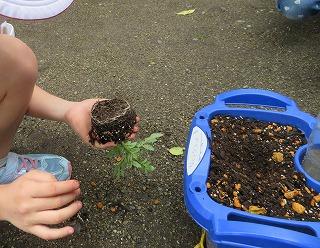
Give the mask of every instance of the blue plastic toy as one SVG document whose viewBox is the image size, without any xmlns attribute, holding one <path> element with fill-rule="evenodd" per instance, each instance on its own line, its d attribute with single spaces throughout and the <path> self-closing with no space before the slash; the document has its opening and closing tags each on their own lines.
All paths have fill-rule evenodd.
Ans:
<svg viewBox="0 0 320 248">
<path fill-rule="evenodd" d="M 283 13 L 287 18 L 294 20 L 301 20 L 315 15 L 319 13 L 320 9 L 320 1 L 318 0 L 277 0 L 277 7 L 279 11 Z"/>
<path fill-rule="evenodd" d="M 240 89 L 218 95 L 214 103 L 202 109 L 196 113 L 192 122 L 186 150 L 184 173 L 184 192 L 185 202 L 188 212 L 197 223 L 206 230 L 210 241 L 218 248 L 320 248 L 320 222 L 298 221 L 257 215 L 224 206 L 211 199 L 207 193 L 206 182 L 210 168 L 211 142 L 211 135 L 210 120 L 216 115 L 221 115 L 239 116 L 280 123 L 297 127 L 308 137 L 316 120 L 313 116 L 301 111 L 293 100 L 282 95 L 270 91 L 251 89 Z M 302 145 L 295 155 L 295 168 L 306 176 L 307 184 L 320 193 L 320 183 L 311 178 L 302 168 L 301 163 L 307 147 Z"/>
</svg>

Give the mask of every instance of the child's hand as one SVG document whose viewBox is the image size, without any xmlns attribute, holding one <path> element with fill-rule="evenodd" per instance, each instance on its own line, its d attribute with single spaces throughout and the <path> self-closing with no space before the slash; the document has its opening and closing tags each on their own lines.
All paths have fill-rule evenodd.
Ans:
<svg viewBox="0 0 320 248">
<path fill-rule="evenodd" d="M 66 113 L 65 118 L 66 123 L 77 133 L 86 144 L 91 145 L 89 141 L 90 140 L 89 133 L 91 129 L 91 110 L 93 106 L 97 101 L 102 99 L 88 99 L 81 102 L 77 102 L 72 105 Z M 96 148 L 107 149 L 116 145 L 112 142 L 109 142 L 105 144 L 98 144 L 96 141 L 95 146 Z M 133 129 L 132 133 L 129 137 L 129 139 L 134 139 L 139 129 L 138 124 L 141 119 L 137 118 L 137 123 Z"/>
<path fill-rule="evenodd" d="M 0 186 L 0 220 L 4 220 L 8 221 L 23 231 L 30 233 L 47 240 L 56 239 L 71 235 L 74 231 L 73 227 L 67 226 L 60 228 L 52 228 L 47 225 L 59 224 L 73 216 L 81 209 L 82 203 L 78 201 L 74 201 L 80 193 L 79 182 L 72 180 L 58 182 L 53 175 L 38 170 L 34 170 L 25 174 L 10 184 Z M 67 206 L 71 201 L 73 203 Z"/>
</svg>

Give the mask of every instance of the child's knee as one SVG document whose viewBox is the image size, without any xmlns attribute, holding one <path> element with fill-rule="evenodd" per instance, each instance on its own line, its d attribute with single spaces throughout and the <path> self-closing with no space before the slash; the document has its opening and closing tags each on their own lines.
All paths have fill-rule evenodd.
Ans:
<svg viewBox="0 0 320 248">
<path fill-rule="evenodd" d="M 24 43 L 18 39 L 5 35 L 0 35 L 0 71 L 2 76 L 0 78 L 1 83 L 19 84 L 20 87 L 33 87 L 37 79 L 38 75 L 38 66 L 36 57 L 32 50 Z"/>
</svg>

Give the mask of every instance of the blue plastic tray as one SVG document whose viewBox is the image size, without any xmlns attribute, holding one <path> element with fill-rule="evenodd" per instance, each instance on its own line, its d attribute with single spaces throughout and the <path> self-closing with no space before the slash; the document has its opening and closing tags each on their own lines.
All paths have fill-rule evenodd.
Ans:
<svg viewBox="0 0 320 248">
<path fill-rule="evenodd" d="M 191 125 L 186 151 L 184 171 L 184 192 L 185 202 L 188 212 L 197 223 L 207 231 L 210 239 L 218 248 L 234 248 L 238 247 L 247 248 L 315 248 L 320 247 L 320 222 L 299 221 L 256 215 L 221 205 L 210 198 L 206 189 L 206 182 L 210 166 L 211 145 L 210 147 L 211 135 L 210 120 L 216 115 L 240 116 L 295 126 L 299 129 L 308 137 L 316 120 L 310 115 L 301 111 L 293 100 L 282 95 L 270 91 L 251 89 L 241 89 L 224 93 L 217 96 L 215 102 L 211 105 L 207 106 L 196 113 Z M 307 184 L 320 193 L 320 184 L 307 175 L 301 166 L 301 162 L 305 152 L 305 145 L 297 151 L 295 158 L 295 168 L 306 176 Z"/>
</svg>

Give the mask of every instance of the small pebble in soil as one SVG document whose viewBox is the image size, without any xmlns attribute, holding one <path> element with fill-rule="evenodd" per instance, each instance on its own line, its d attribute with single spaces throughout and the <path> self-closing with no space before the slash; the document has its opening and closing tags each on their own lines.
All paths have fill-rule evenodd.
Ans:
<svg viewBox="0 0 320 248">
<path fill-rule="evenodd" d="M 105 205 L 101 202 L 98 202 L 96 205 L 96 206 L 98 209 L 102 209 L 104 206 Z"/>
<path fill-rule="evenodd" d="M 272 156 L 272 158 L 275 162 L 279 163 L 283 162 L 284 158 L 284 157 L 283 153 L 279 152 L 274 152 Z"/>
<path fill-rule="evenodd" d="M 155 205 L 159 205 L 160 204 L 160 200 L 159 199 L 155 199 L 154 201 L 153 199 L 153 204 Z"/>
<path fill-rule="evenodd" d="M 112 213 L 116 213 L 118 209 L 116 208 L 118 207 L 111 207 L 110 210 Z"/>
<path fill-rule="evenodd" d="M 209 190 L 211 188 L 211 184 L 208 182 L 207 181 L 206 186 Z"/>
<path fill-rule="evenodd" d="M 233 203 L 236 208 L 241 208 L 242 205 L 241 204 L 238 197 L 234 197 L 233 199 Z"/>
<path fill-rule="evenodd" d="M 265 208 L 263 207 L 253 206 L 249 206 L 248 212 L 256 214 L 266 214 L 267 212 Z"/>
<path fill-rule="evenodd" d="M 303 214 L 305 211 L 306 210 L 304 206 L 297 202 L 293 202 L 292 205 L 292 209 L 299 214 Z"/>
<path fill-rule="evenodd" d="M 314 199 L 316 203 L 320 202 L 320 194 L 317 195 L 312 198 Z"/>
<path fill-rule="evenodd" d="M 285 198 L 288 199 L 292 199 L 300 194 L 299 193 L 297 190 L 292 190 L 294 191 L 288 191 L 284 193 Z"/>
<path fill-rule="evenodd" d="M 241 184 L 239 183 L 238 183 L 236 185 L 235 183 L 235 188 L 238 192 L 241 188 Z"/>
<path fill-rule="evenodd" d="M 285 199 L 281 199 L 280 201 L 280 205 L 281 207 L 285 207 L 286 203 L 287 205 L 287 200 Z"/>
</svg>

